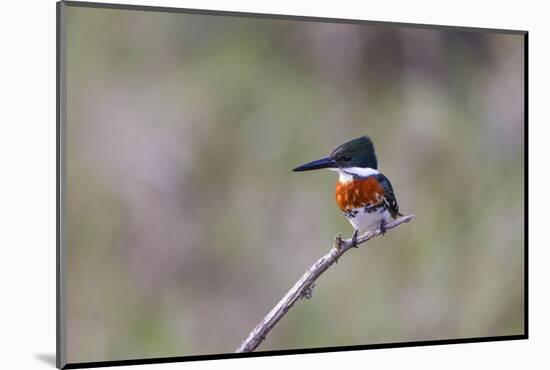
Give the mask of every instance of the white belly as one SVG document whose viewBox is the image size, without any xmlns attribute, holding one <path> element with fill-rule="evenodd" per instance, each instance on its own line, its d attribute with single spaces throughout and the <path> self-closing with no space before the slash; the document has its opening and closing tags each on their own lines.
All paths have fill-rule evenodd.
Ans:
<svg viewBox="0 0 550 370">
<path fill-rule="evenodd" d="M 355 229 L 362 233 L 373 230 L 378 229 L 383 219 L 387 224 L 393 220 L 389 211 L 382 209 L 370 213 L 361 208 L 353 209 L 354 217 L 346 216 L 352 225 Z"/>
</svg>

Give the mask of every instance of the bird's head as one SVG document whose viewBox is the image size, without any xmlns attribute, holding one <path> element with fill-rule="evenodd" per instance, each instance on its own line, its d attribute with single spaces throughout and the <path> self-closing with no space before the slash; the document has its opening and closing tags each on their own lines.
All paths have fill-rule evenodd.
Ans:
<svg viewBox="0 0 550 370">
<path fill-rule="evenodd" d="M 372 141 L 368 136 L 363 136 L 342 144 L 332 151 L 329 157 L 324 158 L 304 164 L 292 170 L 296 172 L 313 170 L 326 168 L 336 170 L 355 167 L 356 168 L 369 168 L 375 170 L 377 169 L 377 160 Z"/>
</svg>

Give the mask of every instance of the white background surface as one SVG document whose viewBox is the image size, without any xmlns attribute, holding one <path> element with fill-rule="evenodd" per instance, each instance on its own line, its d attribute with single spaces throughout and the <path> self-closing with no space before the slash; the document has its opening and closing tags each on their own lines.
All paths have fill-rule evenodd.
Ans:
<svg viewBox="0 0 550 370">
<path fill-rule="evenodd" d="M 55 0 L 12 1 L 2 3 L 1 28 L 2 76 L 1 83 L 0 188 L 1 312 L 1 343 L 0 367 L 12 369 L 53 368 L 55 349 L 55 50 Z M 530 145 L 530 206 L 529 217 L 530 239 L 530 339 L 521 341 L 468 344 L 277 357 L 139 366 L 132 369 L 243 369 L 318 366 L 324 368 L 417 368 L 428 369 L 501 368 L 548 368 L 550 302 L 548 285 L 550 256 L 545 217 L 548 213 L 550 187 L 548 141 L 550 136 L 549 93 L 550 46 L 548 12 L 542 1 L 516 1 L 512 3 L 501 1 L 381 1 L 374 2 L 341 0 L 336 2 L 273 0 L 257 2 L 251 0 L 137 1 L 127 0 L 135 4 L 346 18 L 479 27 L 525 29 L 530 31 L 529 81 Z"/>
</svg>

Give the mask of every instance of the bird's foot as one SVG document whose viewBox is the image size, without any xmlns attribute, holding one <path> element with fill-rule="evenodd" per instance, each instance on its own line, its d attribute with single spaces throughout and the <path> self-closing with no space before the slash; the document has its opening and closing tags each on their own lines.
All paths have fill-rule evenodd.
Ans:
<svg viewBox="0 0 550 370">
<path fill-rule="evenodd" d="M 358 239 L 359 231 L 356 229 L 353 234 L 351 242 L 352 243 L 352 247 L 358 248 Z"/>
<path fill-rule="evenodd" d="M 386 221 L 384 220 L 382 220 L 380 224 L 380 233 L 383 235 L 385 235 L 386 231 Z"/>
<path fill-rule="evenodd" d="M 304 290 L 301 296 L 302 300 L 303 298 L 307 299 L 311 299 L 313 294 L 313 290 L 315 286 L 315 283 L 312 283 L 310 286 L 305 289 Z"/>
</svg>

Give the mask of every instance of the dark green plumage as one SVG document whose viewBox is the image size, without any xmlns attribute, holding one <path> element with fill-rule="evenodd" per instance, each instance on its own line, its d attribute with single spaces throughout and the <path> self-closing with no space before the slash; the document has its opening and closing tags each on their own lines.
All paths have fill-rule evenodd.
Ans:
<svg viewBox="0 0 550 370">
<path fill-rule="evenodd" d="M 356 167 L 377 169 L 377 159 L 372 141 L 368 136 L 363 136 L 347 142 L 339 146 L 333 150 L 330 156 L 341 168 L 352 167 Z"/>
<path fill-rule="evenodd" d="M 397 218 L 399 216 L 403 216 L 399 211 L 399 207 L 391 184 L 388 178 L 380 173 L 375 175 L 378 181 L 383 188 L 385 193 L 384 196 L 384 206 L 388 209 L 390 213 L 393 218 Z"/>
</svg>

